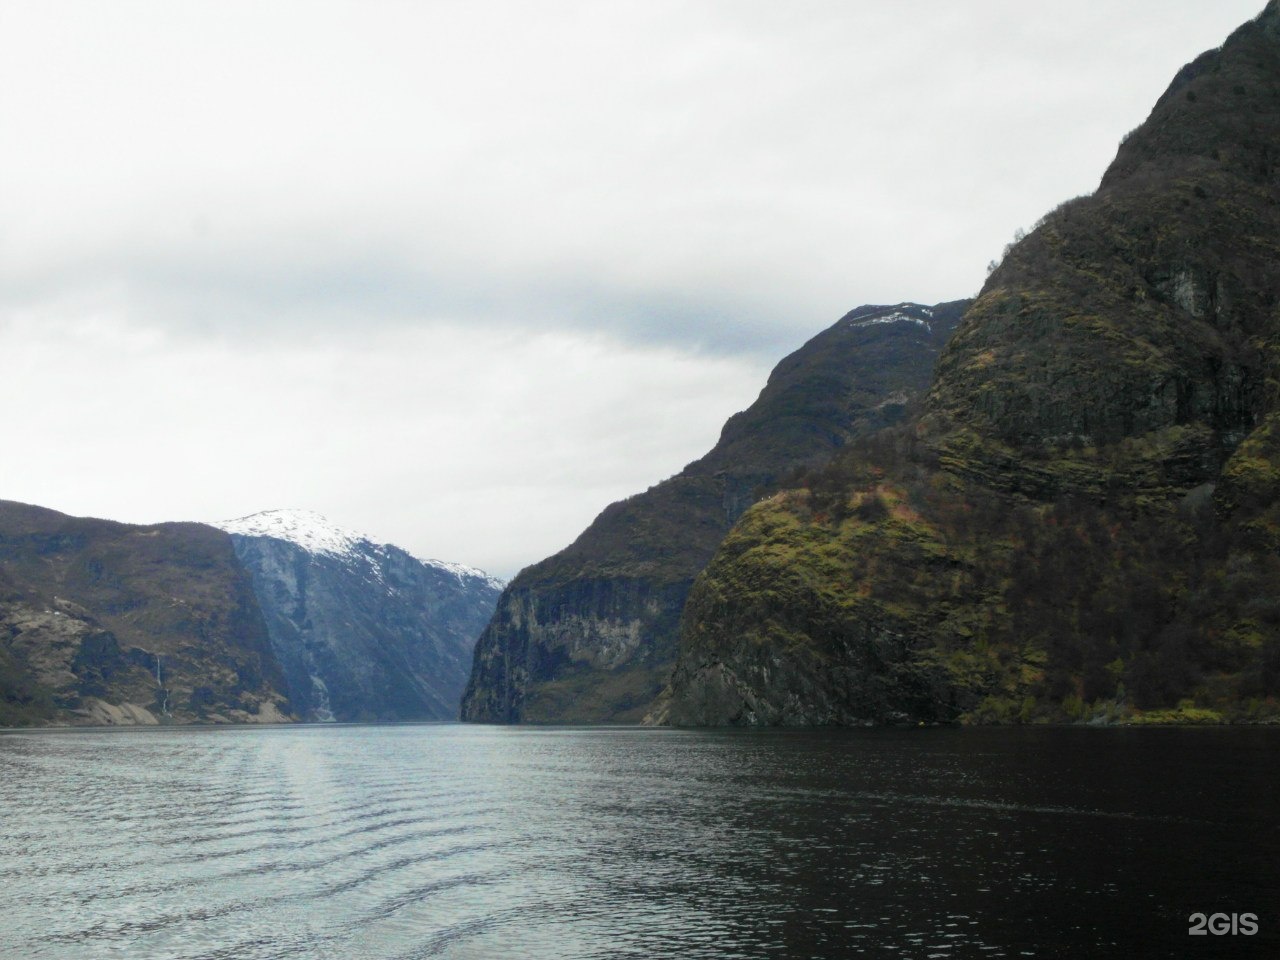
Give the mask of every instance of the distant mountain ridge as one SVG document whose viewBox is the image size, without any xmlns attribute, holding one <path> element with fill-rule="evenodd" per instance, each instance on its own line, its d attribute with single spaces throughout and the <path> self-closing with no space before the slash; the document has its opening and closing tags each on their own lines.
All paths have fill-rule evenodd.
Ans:
<svg viewBox="0 0 1280 960">
<path fill-rule="evenodd" d="M 290 700 L 301 718 L 323 721 L 456 719 L 475 641 L 490 616 L 504 583 L 474 568 L 456 563 L 417 559 L 404 550 L 346 530 L 309 511 L 273 510 L 217 524 L 231 536 L 237 556 L 249 573 L 265 617 L 272 648 L 282 667 Z"/>
<path fill-rule="evenodd" d="M 336 525 L 317 512 L 303 509 L 273 509 L 255 513 L 238 519 L 217 522 L 210 524 L 231 534 L 244 537 L 266 537 L 290 542 L 310 553 L 357 559 L 379 549 L 402 549 L 390 544 L 379 543 L 367 536 Z M 414 557 L 422 564 L 453 575 L 461 582 L 481 580 L 500 590 L 505 582 L 478 569 L 461 563 Z"/>
<path fill-rule="evenodd" d="M 859 307 L 777 364 L 755 403 L 728 419 L 714 448 L 680 473 L 635 496 L 608 506 L 567 549 L 522 571 L 508 586 L 478 644 L 462 708 L 462 719 L 485 722 L 558 722 L 639 721 L 665 684 L 676 655 L 680 618 L 689 588 L 735 520 L 760 496 L 773 490 L 786 472 L 823 463 L 849 440 L 901 421 L 928 385 L 935 358 L 968 304 L 967 300 L 929 306 L 911 303 Z"/>
</svg>

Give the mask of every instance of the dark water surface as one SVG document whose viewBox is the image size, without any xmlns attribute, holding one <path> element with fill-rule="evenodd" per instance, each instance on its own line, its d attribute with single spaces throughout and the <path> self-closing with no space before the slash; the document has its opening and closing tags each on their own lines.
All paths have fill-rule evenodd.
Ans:
<svg viewBox="0 0 1280 960">
<path fill-rule="evenodd" d="M 1280 957 L 1280 729 L 996 729 L 809 732 L 681 731 L 620 728 L 495 728 L 441 725 L 14 732 L 0 736 L 0 958 L 104 958 L 395 958 L 1102 957 Z M 1258 935 L 1188 936 L 1189 914 L 1256 913 Z"/>
</svg>

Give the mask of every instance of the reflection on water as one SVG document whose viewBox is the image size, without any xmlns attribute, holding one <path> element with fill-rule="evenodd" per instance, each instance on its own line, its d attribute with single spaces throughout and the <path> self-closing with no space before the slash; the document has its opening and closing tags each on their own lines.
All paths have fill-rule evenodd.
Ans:
<svg viewBox="0 0 1280 960">
<path fill-rule="evenodd" d="M 0 735 L 0 956 L 30 958 L 405 958 L 1109 957 L 1280 956 L 1280 806 L 1276 757 L 1280 730 L 1124 730 L 1056 729 L 782 732 L 471 727 L 448 725 L 40 732 Z M 1190 913 L 1257 913 L 1257 936 L 1187 937 Z"/>
</svg>

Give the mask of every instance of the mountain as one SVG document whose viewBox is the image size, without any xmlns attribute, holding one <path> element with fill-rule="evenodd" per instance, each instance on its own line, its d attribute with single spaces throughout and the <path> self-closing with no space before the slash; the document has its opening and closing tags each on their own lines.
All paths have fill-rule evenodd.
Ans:
<svg viewBox="0 0 1280 960">
<path fill-rule="evenodd" d="M 266 623 L 271 648 L 280 663 L 288 696 L 300 718 L 345 721 L 456 719 L 475 641 L 492 613 L 503 584 L 480 571 L 457 564 L 418 559 L 403 550 L 342 529 L 311 512 L 272 510 L 218 525 L 230 535 L 237 556 L 249 575 Z"/>
<path fill-rule="evenodd" d="M 569 548 L 521 572 L 507 587 L 478 643 L 461 713 L 465 720 L 495 722 L 639 721 L 665 683 L 676 656 L 681 613 L 691 585 L 735 520 L 760 496 L 774 489 L 785 472 L 823 463 L 847 441 L 901 421 L 926 388 L 936 358 L 968 302 L 928 306 L 909 303 L 858 308 L 776 365 L 755 404 L 727 420 L 718 443 L 708 454 L 647 491 L 607 507 Z"/>
<path fill-rule="evenodd" d="M 139 526 L 69 516 L 39 507 L 0 500 L 0 725 L 282 722 L 292 720 L 372 720 L 455 719 L 476 638 L 492 612 L 503 584 L 468 566 L 414 558 L 404 551 L 343 530 L 312 513 L 272 510 L 214 527 L 190 522 Z"/>
<path fill-rule="evenodd" d="M 68 516 L 38 507 L 0 500 L 0 724 L 59 722 L 98 723 L 217 722 L 274 722 L 287 719 L 292 712 L 250 581 L 237 561 L 229 537 L 210 527 L 188 522 L 138 526 Z"/>
<path fill-rule="evenodd" d="M 1280 272 L 1280 4 L 1272 0 L 1260 16 L 1181 70 L 1142 126 L 1126 137 L 1095 194 L 1070 200 L 1044 217 L 993 272 L 937 363 L 937 373 L 917 419 L 856 447 L 744 515 L 689 595 L 678 666 L 652 722 L 711 724 L 842 724 L 935 721 L 1262 719 L 1280 714 Z"/>
</svg>

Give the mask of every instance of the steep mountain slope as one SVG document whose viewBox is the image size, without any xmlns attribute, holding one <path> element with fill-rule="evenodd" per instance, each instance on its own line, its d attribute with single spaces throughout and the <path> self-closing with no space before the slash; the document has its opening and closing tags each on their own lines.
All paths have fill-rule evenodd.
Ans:
<svg viewBox="0 0 1280 960">
<path fill-rule="evenodd" d="M 34 506 L 0 501 L 0 723 L 62 722 L 137 723 L 212 721 L 274 721 L 286 719 L 291 710 L 254 594 L 226 536 L 210 527 L 183 523 L 136 526 L 68 516 Z"/>
<path fill-rule="evenodd" d="M 1068 202 L 1046 216 L 993 273 L 942 356 L 920 420 L 858 449 L 747 514 L 726 540 L 689 599 L 679 665 L 654 721 L 687 723 L 802 724 L 967 719 L 1005 721 L 1099 716 L 1174 719 L 1259 717 L 1274 712 L 1280 677 L 1280 116 L 1280 4 L 1272 0 L 1261 15 L 1180 72 L 1143 125 L 1126 138 L 1095 194 Z"/>
<path fill-rule="evenodd" d="M 376 720 L 455 719 L 470 665 L 474 643 L 493 611 L 503 584 L 477 570 L 456 564 L 419 560 L 394 545 L 380 544 L 337 527 L 312 512 L 276 510 L 218 525 L 231 535 L 236 554 L 249 573 L 268 627 L 271 648 L 282 666 L 289 696 L 299 716 L 312 720 Z"/>
<path fill-rule="evenodd" d="M 967 303 L 959 302 L 927 307 L 914 304 L 859 307 L 778 364 L 754 405 L 729 419 L 715 448 L 675 476 L 634 497 L 608 506 L 572 546 L 520 573 L 503 594 L 494 617 L 480 639 L 463 704 L 463 719 L 494 722 L 573 722 L 640 719 L 664 684 L 675 657 L 680 614 L 691 584 L 733 522 L 788 469 L 822 463 L 850 439 L 898 422 L 927 385 L 935 359 Z"/>
</svg>

